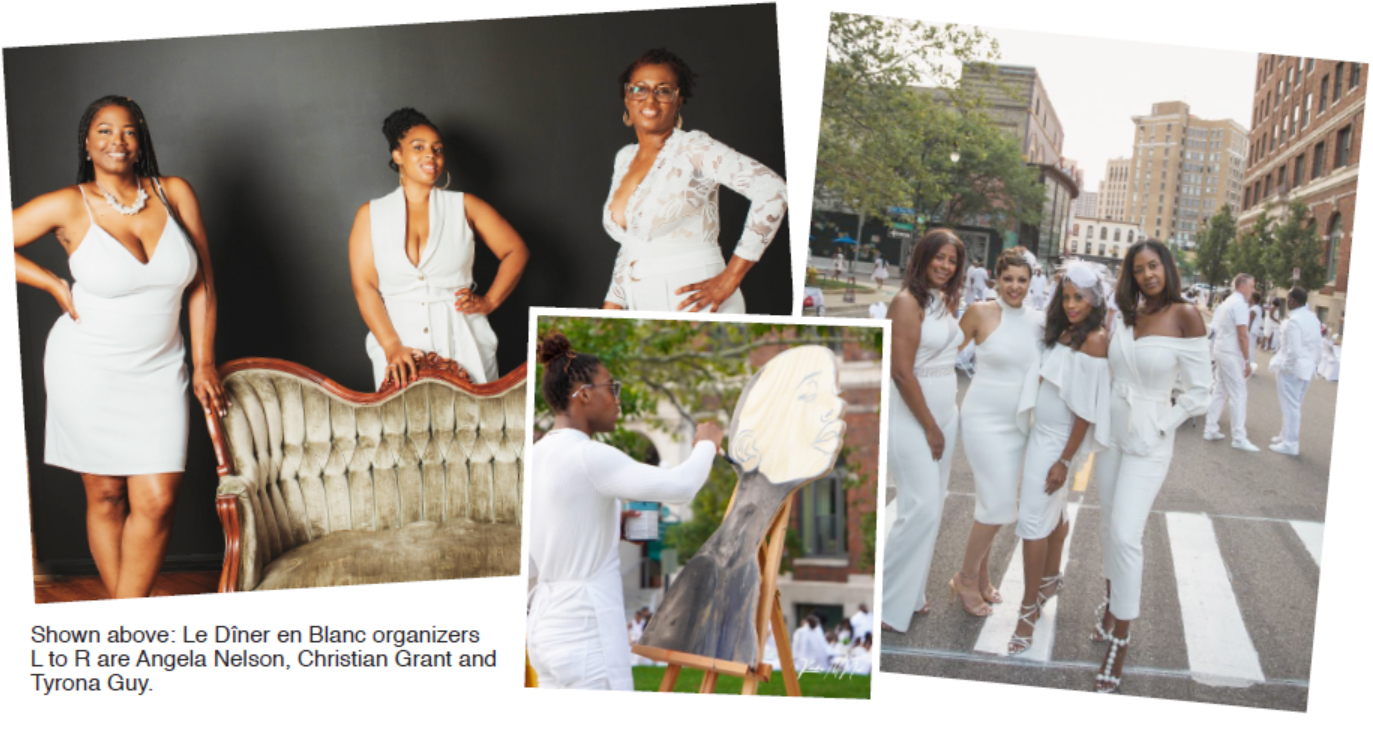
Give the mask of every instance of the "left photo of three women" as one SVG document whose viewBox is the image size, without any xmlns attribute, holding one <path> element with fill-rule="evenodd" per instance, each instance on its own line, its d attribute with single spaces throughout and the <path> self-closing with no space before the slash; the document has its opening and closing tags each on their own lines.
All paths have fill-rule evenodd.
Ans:
<svg viewBox="0 0 1373 730">
<path fill-rule="evenodd" d="M 529 306 L 783 314 L 792 307 L 775 7 L 752 6 L 7 49 L 4 58 L 36 601 L 43 602 L 518 574 Z"/>
</svg>

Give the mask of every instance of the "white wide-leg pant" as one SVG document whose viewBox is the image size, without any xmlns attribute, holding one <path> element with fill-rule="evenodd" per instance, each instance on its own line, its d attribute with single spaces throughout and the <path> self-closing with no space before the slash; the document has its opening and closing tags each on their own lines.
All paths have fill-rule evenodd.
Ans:
<svg viewBox="0 0 1373 730">
<path fill-rule="evenodd" d="M 898 631 L 907 631 L 914 613 L 926 604 L 926 585 L 940 524 L 958 432 L 958 411 L 955 404 L 957 383 L 956 375 L 950 374 L 919 380 L 923 395 L 944 436 L 945 442 L 941 460 L 935 461 L 930 451 L 924 430 L 898 393 L 889 409 L 889 465 L 896 483 L 897 516 L 886 538 L 883 565 L 882 620 Z"/>
<path fill-rule="evenodd" d="M 1206 431 L 1212 433 L 1219 432 L 1219 420 L 1227 402 L 1230 406 L 1231 437 L 1232 441 L 1242 441 L 1248 439 L 1245 427 L 1247 396 L 1247 386 L 1244 372 L 1246 363 L 1241 356 L 1218 353 L 1216 357 L 1216 376 L 1212 389 L 1212 396 L 1207 415 Z"/>
<path fill-rule="evenodd" d="M 1171 460 L 1173 434 L 1168 435 L 1155 454 L 1144 456 L 1123 453 L 1117 445 L 1100 454 L 1097 464 L 1101 514 L 1104 572 L 1111 585 L 1109 607 L 1112 615 L 1121 620 L 1133 620 L 1139 616 L 1143 573 L 1143 534 L 1152 505 L 1166 478 Z"/>
<path fill-rule="evenodd" d="M 1286 373 L 1279 373 L 1277 377 L 1278 393 L 1282 416 L 1282 424 L 1281 437 L 1284 445 L 1294 450 L 1298 449 L 1302 403 L 1310 381 L 1297 378 Z"/>
</svg>

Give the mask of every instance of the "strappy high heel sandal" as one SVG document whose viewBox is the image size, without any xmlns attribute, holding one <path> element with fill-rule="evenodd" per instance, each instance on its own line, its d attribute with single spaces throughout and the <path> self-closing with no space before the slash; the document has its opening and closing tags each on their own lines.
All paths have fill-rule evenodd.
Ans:
<svg viewBox="0 0 1373 730">
<path fill-rule="evenodd" d="M 1018 621 L 1027 624 L 1031 629 L 1030 635 L 1022 636 L 1013 633 L 1008 645 L 1007 652 L 1009 656 L 1014 656 L 1025 652 L 1033 645 L 1034 630 L 1039 619 L 1041 604 L 1037 602 L 1029 605 L 1021 605 L 1021 610 Z"/>
<path fill-rule="evenodd" d="M 1109 674 L 1115 667 L 1115 663 L 1118 652 L 1130 644 L 1132 633 L 1123 638 L 1118 638 L 1113 635 L 1108 635 L 1107 641 L 1111 644 L 1104 665 L 1105 671 L 1096 674 L 1096 693 L 1118 693 L 1123 675 L 1123 665 L 1118 674 Z"/>
<path fill-rule="evenodd" d="M 1096 615 L 1094 629 L 1089 638 L 1093 643 L 1105 643 L 1111 640 L 1111 633 L 1105 628 L 1104 623 L 1105 616 L 1109 611 L 1109 597 L 1106 597 L 1098 606 L 1095 613 Z"/>
<path fill-rule="evenodd" d="M 985 618 L 989 616 L 993 613 L 994 608 L 983 599 L 983 603 L 981 607 L 976 610 L 969 609 L 959 593 L 957 588 L 957 584 L 962 573 L 960 572 L 950 579 L 948 585 L 952 596 L 955 601 L 969 616 L 981 618 Z M 977 596 L 982 599 L 979 587 Z"/>
<path fill-rule="evenodd" d="M 1064 574 L 1061 572 L 1053 576 L 1046 576 L 1042 578 L 1040 586 L 1037 595 L 1038 600 L 1041 606 L 1060 593 L 1064 584 Z M 1046 596 L 1044 592 L 1053 587 L 1053 594 Z"/>
</svg>

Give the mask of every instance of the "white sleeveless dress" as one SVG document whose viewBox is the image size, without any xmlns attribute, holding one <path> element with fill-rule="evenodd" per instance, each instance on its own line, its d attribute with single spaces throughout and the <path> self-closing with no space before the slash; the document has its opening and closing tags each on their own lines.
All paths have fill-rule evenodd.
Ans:
<svg viewBox="0 0 1373 730">
<path fill-rule="evenodd" d="M 964 397 L 960 413 L 963 447 L 973 473 L 976 494 L 975 521 L 986 525 L 1002 525 L 1017 521 L 1016 499 L 1037 389 L 1044 328 L 1044 314 L 1028 306 L 1009 307 L 998 297 L 995 301 L 1002 311 L 1000 324 L 977 347 L 977 370 Z"/>
<path fill-rule="evenodd" d="M 463 193 L 431 189 L 429 201 L 429 238 L 421 253 L 418 266 L 412 264 L 405 252 L 406 206 L 403 190 L 399 187 L 392 193 L 369 203 L 374 262 L 377 271 L 379 287 L 389 318 L 404 346 L 438 354 L 459 363 L 468 372 L 473 383 L 484 383 L 497 379 L 497 338 L 484 314 L 462 314 L 455 309 L 457 291 L 473 288 L 472 269 L 476 241 L 466 218 Z M 379 388 L 386 376 L 386 354 L 370 331 L 366 338 L 366 349 L 373 365 L 375 383 Z"/>
<path fill-rule="evenodd" d="M 914 613 L 926 603 L 926 587 L 957 439 L 959 413 L 956 404 L 957 379 L 954 367 L 963 334 L 954 315 L 947 311 L 940 296 L 927 307 L 913 369 L 928 407 L 946 440 L 941 460 L 934 460 L 923 429 L 895 388 L 889 410 L 889 464 L 897 486 L 897 516 L 886 538 L 883 572 L 882 620 L 899 631 L 906 631 Z"/>
<path fill-rule="evenodd" d="M 1016 533 L 1021 539 L 1032 540 L 1046 538 L 1061 523 L 1071 485 L 1067 483 L 1050 495 L 1045 490 L 1048 472 L 1061 456 L 1077 418 L 1084 418 L 1090 425 L 1073 458 L 1074 468 L 1088 454 L 1108 448 L 1110 443 L 1111 376 L 1107 359 L 1088 355 L 1058 343 L 1045 352 L 1037 376 L 1039 381 L 1034 412 L 1034 425 L 1026 451 Z"/>
<path fill-rule="evenodd" d="M 179 325 L 183 290 L 193 279 L 199 267 L 194 249 L 170 214 L 148 264 L 140 263 L 121 243 L 96 223 L 92 214 L 90 229 L 69 259 L 74 307 L 81 320 L 79 324 L 64 313 L 49 332 L 44 362 L 47 403 L 44 462 L 89 475 L 121 476 L 181 472 L 185 469 L 189 420 L 185 351 Z"/>
</svg>

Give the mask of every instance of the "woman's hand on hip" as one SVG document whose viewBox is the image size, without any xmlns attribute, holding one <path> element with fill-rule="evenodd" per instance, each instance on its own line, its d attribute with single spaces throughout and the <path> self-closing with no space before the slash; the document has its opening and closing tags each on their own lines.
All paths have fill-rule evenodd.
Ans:
<svg viewBox="0 0 1373 730">
<path fill-rule="evenodd" d="M 79 323 L 80 319 L 74 307 L 74 300 L 72 291 L 70 285 L 65 279 L 57 278 L 50 292 L 64 312 L 74 320 Z"/>
<path fill-rule="evenodd" d="M 719 274 L 706 280 L 684 286 L 674 291 L 675 295 L 690 294 L 677 307 L 678 312 L 689 307 L 688 311 L 697 312 L 709 307 L 708 311 L 717 312 L 720 306 L 734 294 L 741 282 L 740 278 L 736 278 L 728 269 Z"/>
<path fill-rule="evenodd" d="M 473 292 L 469 289 L 459 289 L 455 297 L 455 309 L 459 312 L 465 314 L 474 314 L 487 315 L 497 307 L 483 295 Z"/>
<path fill-rule="evenodd" d="M 229 402 L 218 375 L 216 368 L 213 364 L 195 367 L 193 378 L 193 391 L 206 413 L 212 413 L 221 418 L 227 416 Z"/>
</svg>

